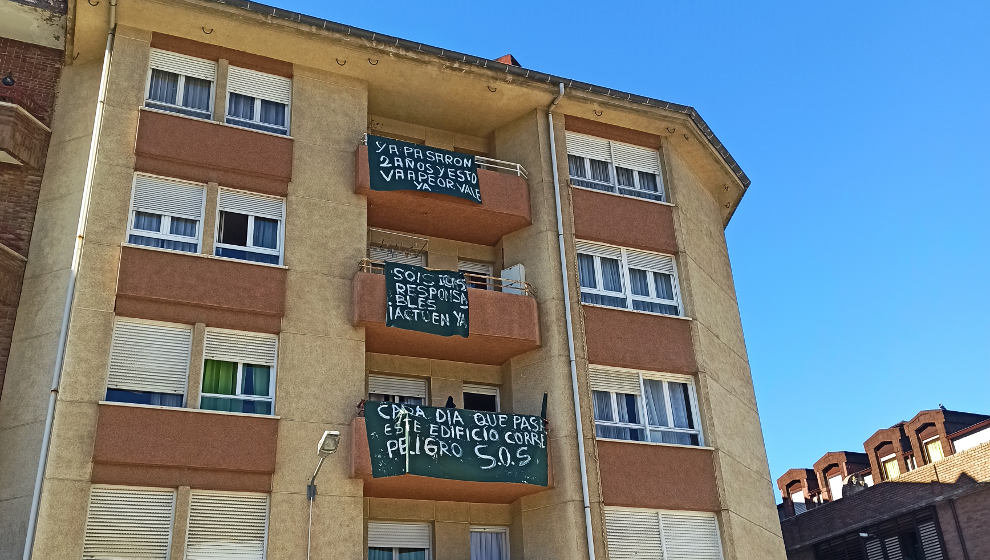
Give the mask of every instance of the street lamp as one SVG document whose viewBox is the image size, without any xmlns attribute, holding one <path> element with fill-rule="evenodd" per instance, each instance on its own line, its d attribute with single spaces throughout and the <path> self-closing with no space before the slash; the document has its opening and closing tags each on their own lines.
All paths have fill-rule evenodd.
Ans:
<svg viewBox="0 0 990 560">
<path fill-rule="evenodd" d="M 325 459 L 330 455 L 336 452 L 339 446 L 340 438 L 340 431 L 324 431 L 324 433 L 317 446 L 317 453 L 320 458 L 317 465 L 316 469 L 307 486 L 307 496 L 309 503 L 309 521 L 307 531 L 307 560 L 310 558 L 313 502 L 317 492 L 315 481 Z"/>
</svg>

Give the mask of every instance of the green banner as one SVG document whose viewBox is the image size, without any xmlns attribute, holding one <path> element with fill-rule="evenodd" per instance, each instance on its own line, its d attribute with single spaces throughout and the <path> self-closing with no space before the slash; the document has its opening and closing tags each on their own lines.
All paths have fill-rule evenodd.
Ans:
<svg viewBox="0 0 990 560">
<path fill-rule="evenodd" d="M 432 270 L 417 266 L 386 261 L 384 266 L 386 279 L 386 326 L 446 336 L 457 335 L 468 338 L 469 320 L 467 287 L 463 272 Z"/>
<path fill-rule="evenodd" d="M 466 199 L 479 204 L 482 202 L 475 156 L 368 134 L 367 139 L 371 190 L 381 191 L 414 190 L 434 192 Z"/>
<path fill-rule="evenodd" d="M 364 407 L 373 478 L 410 474 L 447 479 L 486 482 L 509 482 L 548 486 L 547 436 L 543 420 L 538 416 L 523 415 L 367 401 Z"/>
</svg>

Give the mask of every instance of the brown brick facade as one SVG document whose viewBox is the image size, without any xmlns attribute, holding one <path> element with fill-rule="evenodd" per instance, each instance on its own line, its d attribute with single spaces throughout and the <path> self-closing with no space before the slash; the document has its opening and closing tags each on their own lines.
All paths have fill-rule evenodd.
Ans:
<svg viewBox="0 0 990 560">
<path fill-rule="evenodd" d="M 0 100 L 20 105 L 46 125 L 50 125 L 63 56 L 60 50 L 0 37 L 0 76 L 10 75 L 15 83 L 11 86 L 0 85 Z"/>
</svg>

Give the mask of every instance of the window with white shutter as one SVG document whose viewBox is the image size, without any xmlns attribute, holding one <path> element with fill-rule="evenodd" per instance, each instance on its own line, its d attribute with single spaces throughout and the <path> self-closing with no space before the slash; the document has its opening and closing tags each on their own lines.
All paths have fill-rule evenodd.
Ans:
<svg viewBox="0 0 990 560">
<path fill-rule="evenodd" d="M 589 380 L 592 391 L 592 402 L 597 438 L 684 445 L 703 445 L 694 380 L 689 376 L 632 370 L 603 366 L 589 365 Z"/>
<path fill-rule="evenodd" d="M 159 323 L 119 318 L 114 325 L 108 372 L 106 400 L 118 402 L 167 406 L 182 406 L 186 389 L 191 345 L 192 330 L 190 326 Z"/>
<path fill-rule="evenodd" d="M 119 487 L 92 486 L 87 515 L 82 559 L 89 560 L 130 559 L 155 560 L 168 560 L 174 507 L 174 491 L 166 490 Z"/>
<path fill-rule="evenodd" d="M 499 386 L 464 383 L 462 386 L 462 396 L 465 409 L 472 410 L 492 412 L 499 412 L 500 408 Z"/>
<path fill-rule="evenodd" d="M 427 523 L 407 523 L 367 521 L 368 550 L 368 560 L 429 560 L 431 556 L 431 526 Z"/>
<path fill-rule="evenodd" d="M 682 312 L 674 256 L 577 240 L 576 247 L 582 303 L 661 314 L 680 316 Z"/>
<path fill-rule="evenodd" d="M 283 230 L 285 199 L 228 189 L 220 189 L 218 193 L 218 212 L 215 254 L 222 257 L 271 264 L 282 264 Z"/>
<path fill-rule="evenodd" d="M 371 374 L 368 378 L 368 388 L 369 400 L 392 402 L 404 404 L 425 404 L 427 399 L 427 384 L 426 379 L 377 375 Z"/>
<path fill-rule="evenodd" d="M 369 245 L 368 250 L 368 258 L 377 263 L 391 262 L 419 266 L 426 266 L 426 253 L 421 251 L 417 251 L 410 249 L 402 249 L 377 245 Z"/>
<path fill-rule="evenodd" d="M 150 56 L 148 87 L 146 91 L 145 107 L 172 112 L 194 117 L 208 119 L 212 117 L 214 84 L 216 80 L 217 62 L 158 49 L 151 49 Z"/>
<path fill-rule="evenodd" d="M 492 279 L 493 271 L 493 264 L 488 262 L 483 262 L 464 260 L 458 260 L 458 270 L 464 273 L 468 288 L 472 288 L 490 290 L 494 289 L 494 284 Z"/>
<path fill-rule="evenodd" d="M 509 560 L 508 526 L 470 526 L 470 560 Z"/>
<path fill-rule="evenodd" d="M 206 188 L 201 184 L 140 173 L 136 173 L 133 179 L 131 205 L 128 223 L 127 242 L 133 244 L 186 252 L 199 253 L 200 247 Z"/>
<path fill-rule="evenodd" d="M 288 134 L 292 84 L 291 78 L 230 66 L 228 72 L 227 91 L 228 95 L 226 123 L 277 134 Z"/>
<path fill-rule="evenodd" d="M 605 507 L 605 519 L 607 543 L 610 560 L 719 560 L 723 558 L 717 524 L 714 514 L 701 512 L 669 511 Z"/>
<path fill-rule="evenodd" d="M 662 182 L 659 154 L 657 150 L 567 131 L 565 137 L 567 147 L 570 182 L 575 186 L 656 201 L 667 201 Z"/>
<path fill-rule="evenodd" d="M 190 496 L 189 513 L 185 552 L 185 560 L 262 560 L 266 558 L 269 499 L 268 494 L 222 492 L 193 490 Z"/>
<path fill-rule="evenodd" d="M 274 410 L 275 378 L 278 339 L 276 335 L 210 328 L 205 332 L 203 377 L 201 386 L 200 409 L 259 414 L 272 414 Z"/>
</svg>

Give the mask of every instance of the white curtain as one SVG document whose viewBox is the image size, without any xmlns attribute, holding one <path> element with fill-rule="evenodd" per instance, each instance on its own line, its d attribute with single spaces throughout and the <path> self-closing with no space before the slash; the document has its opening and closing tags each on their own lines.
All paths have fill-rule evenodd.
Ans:
<svg viewBox="0 0 990 560">
<path fill-rule="evenodd" d="M 507 546 L 504 532 L 471 531 L 471 560 L 503 560 L 506 558 Z"/>
</svg>

